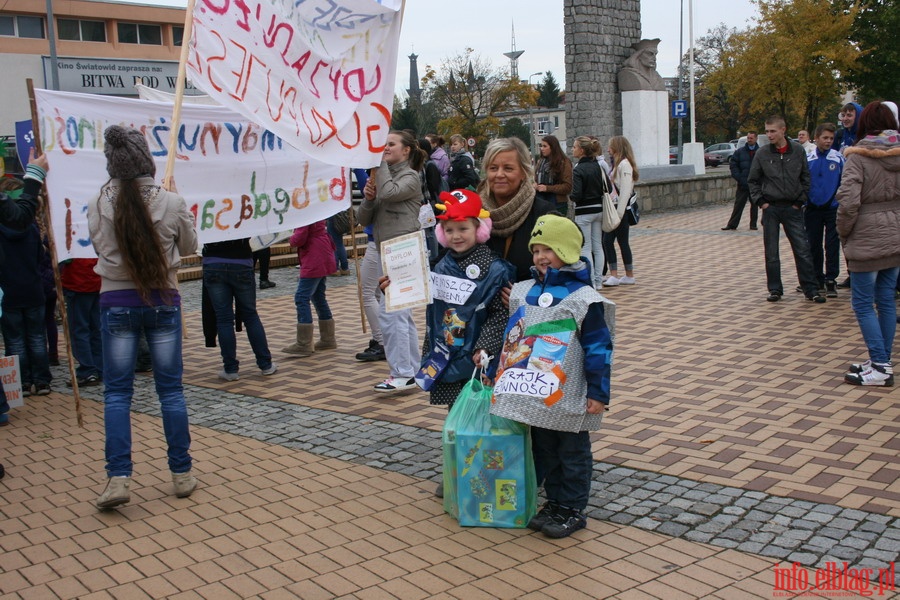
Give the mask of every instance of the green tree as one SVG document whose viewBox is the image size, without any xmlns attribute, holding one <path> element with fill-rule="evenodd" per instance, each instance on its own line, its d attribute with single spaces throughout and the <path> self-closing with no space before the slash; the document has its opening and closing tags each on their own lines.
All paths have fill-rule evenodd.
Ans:
<svg viewBox="0 0 900 600">
<path fill-rule="evenodd" d="M 860 55 L 858 47 L 846 44 L 858 9 L 858 1 L 849 4 L 828 0 L 752 0 L 758 7 L 760 15 L 757 24 L 746 32 L 732 36 L 734 68 L 723 83 L 735 94 L 744 94 L 751 111 L 782 114 L 792 123 L 792 129 L 812 127 L 821 120 L 838 96 L 845 90 L 844 79 L 856 66 Z"/>
<path fill-rule="evenodd" d="M 530 134 L 528 126 L 525 125 L 521 119 L 514 117 L 506 121 L 501 128 L 500 133 L 501 137 L 517 137 L 523 141 L 528 147 L 530 144 Z"/>
<path fill-rule="evenodd" d="M 850 70 L 849 80 L 862 98 L 866 100 L 884 99 L 897 100 L 900 96 L 900 46 L 897 42 L 897 33 L 900 29 L 900 4 L 895 0 L 861 0 L 860 7 L 852 25 L 851 40 L 857 44 L 862 54 L 856 66 Z"/>
<path fill-rule="evenodd" d="M 737 51 L 735 44 L 738 31 L 723 24 L 719 24 L 696 41 L 694 53 L 695 101 L 696 122 L 699 140 L 718 141 L 734 139 L 750 119 L 746 96 L 731 84 L 734 78 L 735 58 Z M 690 58 L 687 53 L 683 58 L 684 70 L 683 90 L 688 90 L 687 76 L 690 66 Z"/>
<path fill-rule="evenodd" d="M 549 108 L 558 108 L 560 101 L 560 89 L 551 71 L 547 71 L 542 82 L 537 87 L 538 95 L 537 106 Z"/>
<path fill-rule="evenodd" d="M 440 120 L 437 124 L 438 129 L 443 135 L 458 133 L 478 139 L 497 136 L 501 127 L 495 114 L 521 106 L 533 105 L 537 95 L 533 87 L 521 82 L 512 80 L 505 69 L 494 70 L 488 61 L 477 55 L 473 49 L 467 48 L 464 52 L 447 58 L 437 70 L 426 65 L 426 75 L 422 78 L 423 104 L 431 103 Z"/>
</svg>

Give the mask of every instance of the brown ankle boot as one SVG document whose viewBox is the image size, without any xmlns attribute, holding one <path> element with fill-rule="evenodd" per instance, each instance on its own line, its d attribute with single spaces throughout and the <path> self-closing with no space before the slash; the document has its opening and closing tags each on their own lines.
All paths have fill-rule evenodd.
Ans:
<svg viewBox="0 0 900 600">
<path fill-rule="evenodd" d="M 296 357 L 308 357 L 316 351 L 313 345 L 313 323 L 297 323 L 297 342 L 282 349 L 282 351 Z"/>
<path fill-rule="evenodd" d="M 337 348 L 335 333 L 335 323 L 333 319 L 326 320 L 319 320 L 320 341 L 315 343 L 315 351 L 328 350 Z"/>
</svg>

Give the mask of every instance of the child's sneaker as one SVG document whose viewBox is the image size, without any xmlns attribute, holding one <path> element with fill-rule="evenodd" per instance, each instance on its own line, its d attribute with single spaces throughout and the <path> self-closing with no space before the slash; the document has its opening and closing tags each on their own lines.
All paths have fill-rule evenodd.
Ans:
<svg viewBox="0 0 900 600">
<path fill-rule="evenodd" d="M 547 501 L 534 517 L 531 518 L 527 525 L 528 528 L 537 531 L 541 531 L 546 523 L 548 523 L 559 510 L 559 505 L 551 501 Z"/>
<path fill-rule="evenodd" d="M 39 396 L 43 395 L 47 395 L 51 393 L 51 386 L 47 383 L 36 383 L 34 386 L 34 394 Z"/>
<path fill-rule="evenodd" d="M 603 281 L 603 286 L 608 287 L 616 286 L 620 285 L 621 281 L 620 279 L 614 276 L 610 276 Z"/>
<path fill-rule="evenodd" d="M 557 511 L 543 526 L 541 530 L 544 535 L 551 538 L 563 538 L 567 537 L 576 531 L 586 527 L 586 517 L 580 510 L 559 506 Z"/>
<path fill-rule="evenodd" d="M 405 378 L 392 378 L 384 379 L 384 381 L 374 386 L 374 391 L 382 393 L 394 393 L 411 389 L 417 387 L 414 378 L 405 379 Z"/>
<path fill-rule="evenodd" d="M 855 385 L 870 386 L 894 386 L 892 363 L 874 363 L 874 361 L 868 369 L 858 373 L 847 373 L 844 378 L 845 382 Z"/>
<path fill-rule="evenodd" d="M 621 277 L 619 281 L 620 285 L 635 285 L 636 281 L 634 277 L 626 276 Z"/>
</svg>

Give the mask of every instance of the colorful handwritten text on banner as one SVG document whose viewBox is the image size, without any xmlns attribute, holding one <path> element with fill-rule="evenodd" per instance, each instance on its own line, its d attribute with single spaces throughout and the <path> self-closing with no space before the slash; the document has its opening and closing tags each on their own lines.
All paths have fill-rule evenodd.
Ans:
<svg viewBox="0 0 900 600">
<path fill-rule="evenodd" d="M 178 132 L 174 177 L 178 190 L 195 216 L 200 243 L 257 236 L 285 231 L 323 219 L 350 206 L 349 169 L 332 166 L 309 158 L 273 134 L 225 107 L 184 104 Z M 143 130 L 157 164 L 157 181 L 161 181 L 168 151 L 172 104 L 124 98 L 42 90 L 38 89 L 36 95 L 42 143 L 51 165 L 47 180 L 58 259 L 94 256 L 87 228 L 87 204 L 96 200 L 101 186 L 109 179 L 106 169 L 103 132 L 114 123 Z"/>
<path fill-rule="evenodd" d="M 291 144 L 322 161 L 341 166 L 367 167 L 379 164 L 390 125 L 398 51 L 401 15 L 398 0 L 196 0 L 193 16 L 193 30 L 187 72 L 194 86 L 206 92 L 214 99 L 271 130 Z"/>
</svg>

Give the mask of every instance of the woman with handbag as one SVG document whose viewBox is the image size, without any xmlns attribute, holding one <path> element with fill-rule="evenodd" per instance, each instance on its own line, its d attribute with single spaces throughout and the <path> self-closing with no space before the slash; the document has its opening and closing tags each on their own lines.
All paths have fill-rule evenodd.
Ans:
<svg viewBox="0 0 900 600">
<path fill-rule="evenodd" d="M 612 184 L 595 157 L 602 152 L 599 140 L 585 136 L 580 136 L 574 139 L 573 154 L 578 161 L 574 168 L 571 198 L 575 205 L 575 223 L 581 230 L 584 240 L 581 254 L 588 262 L 593 287 L 598 290 L 602 288 L 602 271 L 604 263 L 603 232 L 601 227 L 603 215 L 603 195 L 612 192 Z"/>
<path fill-rule="evenodd" d="M 558 140 L 555 136 L 549 135 L 542 138 L 539 149 L 540 155 L 535 167 L 535 187 L 537 197 L 555 204 L 558 212 L 564 216 L 568 215 L 568 207 L 569 195 L 572 191 L 573 183 L 573 167 L 571 162 L 562 150 Z"/>
<path fill-rule="evenodd" d="M 621 222 L 615 230 L 603 234 L 603 248 L 608 267 L 608 277 L 603 282 L 604 286 L 632 285 L 636 283 L 634 276 L 632 252 L 629 241 L 629 220 L 625 214 L 628 203 L 634 193 L 634 184 L 639 178 L 632 147 L 629 141 L 624 136 L 614 136 L 609 140 L 608 151 L 613 165 L 611 179 L 618 198 L 617 203 L 617 212 Z M 619 279 L 617 257 L 615 246 L 618 241 L 625 270 L 625 275 Z"/>
</svg>

